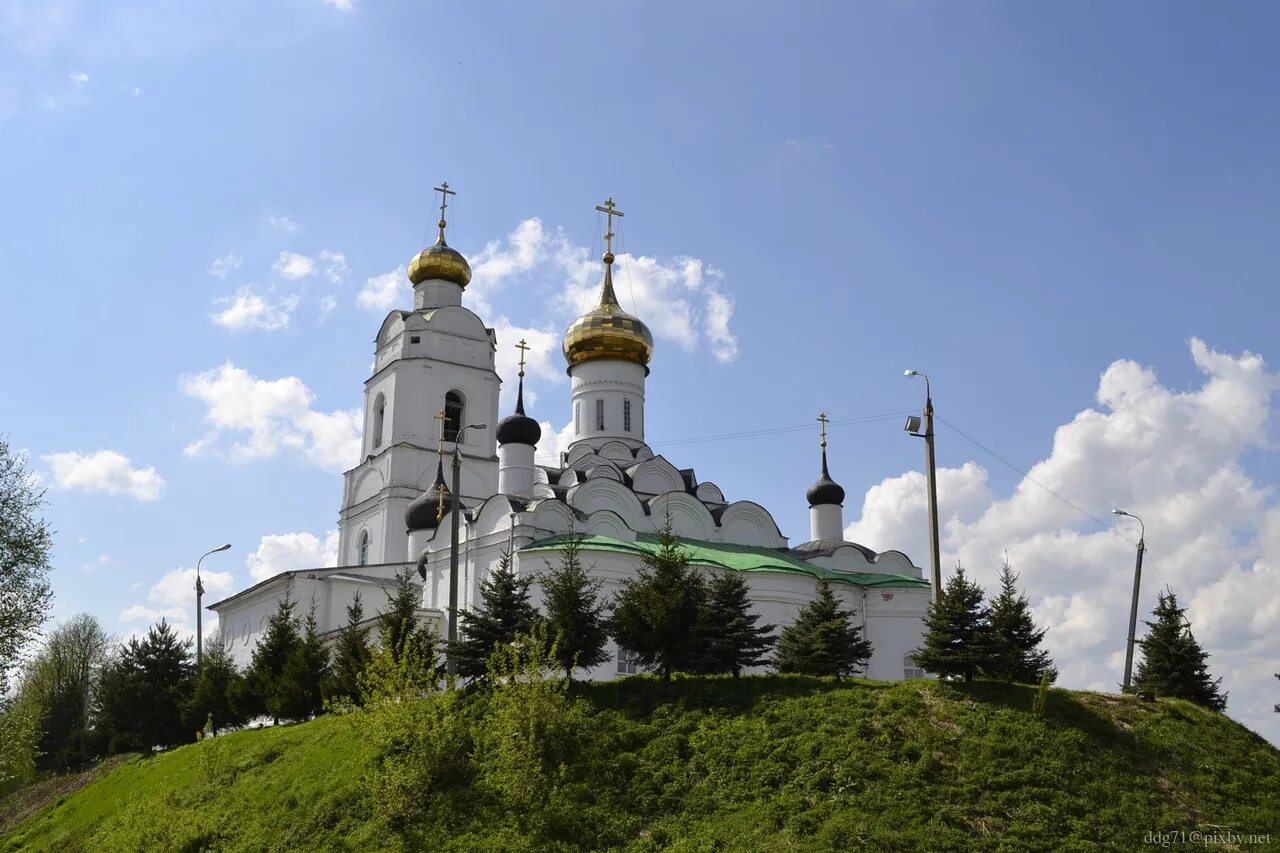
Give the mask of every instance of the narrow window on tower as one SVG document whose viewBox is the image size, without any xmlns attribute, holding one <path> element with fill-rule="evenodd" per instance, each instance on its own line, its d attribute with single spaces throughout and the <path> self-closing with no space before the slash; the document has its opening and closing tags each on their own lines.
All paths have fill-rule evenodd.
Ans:
<svg viewBox="0 0 1280 853">
<path fill-rule="evenodd" d="M 456 442 L 463 423 L 464 409 L 464 401 L 459 391 L 451 391 L 446 394 L 445 409 L 445 417 L 443 429 L 443 437 L 445 441 Z"/>
<path fill-rule="evenodd" d="M 358 565 L 368 565 L 369 555 L 369 535 L 367 530 L 361 532 L 361 536 L 359 542 Z"/>
<path fill-rule="evenodd" d="M 581 401 L 575 401 L 574 406 L 574 421 L 575 433 L 580 434 L 581 432 Z"/>
<path fill-rule="evenodd" d="M 603 431 L 605 427 L 604 408 L 604 400 L 599 398 L 595 400 L 596 418 L 596 429 L 599 431 Z"/>
<path fill-rule="evenodd" d="M 625 432 L 631 432 L 631 418 L 632 408 L 630 399 L 624 399 L 623 414 L 623 427 Z"/>
<path fill-rule="evenodd" d="M 371 449 L 375 450 L 381 446 L 384 440 L 385 420 L 385 410 L 386 404 L 384 395 L 379 393 L 375 401 L 374 408 L 374 415 L 372 429 L 372 438 Z"/>
</svg>

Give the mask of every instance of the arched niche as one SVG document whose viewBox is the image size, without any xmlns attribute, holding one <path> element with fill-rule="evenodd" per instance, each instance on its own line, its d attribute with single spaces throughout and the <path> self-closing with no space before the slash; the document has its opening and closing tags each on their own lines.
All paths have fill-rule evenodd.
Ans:
<svg viewBox="0 0 1280 853">
<path fill-rule="evenodd" d="M 599 510 L 590 514 L 580 528 L 581 532 L 596 535 L 606 536 L 625 541 L 635 541 L 635 531 L 629 527 L 623 518 L 611 510 Z"/>
<path fill-rule="evenodd" d="M 683 478 L 677 469 L 660 455 L 635 465 L 628 470 L 632 479 L 632 487 L 636 492 L 652 495 L 658 495 L 673 491 L 684 491 L 685 485 Z"/>
<path fill-rule="evenodd" d="M 723 493 L 719 487 L 711 482 L 703 482 L 696 487 L 695 492 L 697 498 L 705 503 L 721 504 L 726 502 Z"/>
<path fill-rule="evenodd" d="M 727 543 L 776 548 L 786 547 L 786 542 L 770 513 L 761 506 L 751 501 L 737 501 L 727 505 L 719 515 L 720 530 L 723 541 Z"/>
<path fill-rule="evenodd" d="M 595 479 L 574 487 L 567 494 L 567 502 L 575 509 L 588 515 L 599 510 L 610 510 L 616 513 L 633 529 L 639 529 L 644 522 L 645 512 L 640 501 L 633 492 L 620 483 L 606 479 Z"/>
<path fill-rule="evenodd" d="M 377 495 L 383 488 L 385 484 L 385 478 L 381 471 L 370 465 L 360 474 L 353 485 L 351 505 L 353 506 Z"/>
<path fill-rule="evenodd" d="M 662 528 L 669 513 L 673 530 L 682 538 L 713 541 L 719 539 L 719 533 L 714 519 L 704 504 L 695 497 L 683 491 L 670 491 L 652 498 L 646 502 L 649 509 L 651 528 L 656 531 Z"/>
</svg>

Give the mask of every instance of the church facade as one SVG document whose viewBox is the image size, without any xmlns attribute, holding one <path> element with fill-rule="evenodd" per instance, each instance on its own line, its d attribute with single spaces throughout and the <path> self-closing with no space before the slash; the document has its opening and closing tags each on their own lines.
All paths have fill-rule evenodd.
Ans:
<svg viewBox="0 0 1280 853">
<path fill-rule="evenodd" d="M 518 574 L 536 577 L 558 559 L 557 548 L 570 533 L 580 536 L 584 559 L 608 598 L 657 546 L 657 533 L 668 520 L 697 565 L 709 570 L 744 572 L 761 624 L 789 625 L 825 578 L 875 647 L 865 675 L 890 681 L 920 674 L 907 657 L 921 642 L 930 588 L 920 569 L 899 551 L 878 552 L 843 539 L 843 490 L 829 475 L 824 422 L 819 480 L 807 491 L 810 514 L 809 541 L 792 547 L 764 505 L 725 496 L 719 487 L 656 453 L 645 442 L 645 391 L 655 344 L 645 323 L 620 307 L 612 285 L 612 222 L 619 213 L 610 199 L 601 209 L 609 218 L 599 303 L 567 328 L 562 347 L 568 370 L 573 439 L 553 465 L 535 461 L 542 428 L 524 410 L 522 365 L 514 413 L 498 420 L 501 379 L 495 371 L 496 347 L 525 344 L 498 340 L 493 329 L 462 303 L 472 273 L 464 257 L 446 244 L 443 203 L 437 242 L 414 257 L 407 268 L 414 294 L 413 309 L 391 311 L 378 330 L 372 376 L 366 381 L 362 461 L 344 474 L 337 566 L 285 572 L 211 605 L 236 663 L 247 664 L 270 615 L 287 593 L 304 608 L 314 603 L 321 631 L 334 632 L 345 623 L 348 604 L 360 593 L 366 618 L 372 622 L 396 573 L 413 564 L 422 580 L 422 616 L 447 636 L 451 566 L 451 509 L 459 502 L 457 607 L 465 610 L 478 604 L 480 584 L 508 551 Z M 613 660 L 587 673 L 600 680 L 637 671 L 627 650 L 614 647 Z M 450 469 L 456 453 L 460 482 L 455 496 Z M 534 581 L 534 604 L 540 604 L 540 587 Z"/>
</svg>

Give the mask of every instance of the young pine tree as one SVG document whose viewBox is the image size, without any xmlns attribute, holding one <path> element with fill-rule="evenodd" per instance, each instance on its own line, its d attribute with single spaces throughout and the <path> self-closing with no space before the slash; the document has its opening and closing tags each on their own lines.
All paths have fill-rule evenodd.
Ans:
<svg viewBox="0 0 1280 853">
<path fill-rule="evenodd" d="M 395 575 L 395 585 L 388 595 L 387 603 L 378 616 L 380 635 L 379 647 L 388 651 L 398 663 L 413 635 L 418 628 L 417 611 L 421 602 L 421 589 L 413 580 L 414 568 L 406 566 Z"/>
<path fill-rule="evenodd" d="M 665 681 L 669 680 L 673 671 L 689 671 L 696 663 L 699 650 L 699 620 L 705 605 L 706 591 L 701 578 L 690 564 L 688 553 L 682 548 L 668 516 L 659 534 L 659 549 L 654 553 L 646 555 L 635 577 L 625 579 L 614 600 L 610 622 L 611 631 L 620 645 L 633 653 L 642 665 L 660 670 Z"/>
<path fill-rule="evenodd" d="M 301 640 L 297 620 L 294 612 L 296 605 L 287 591 L 269 620 L 263 636 L 253 653 L 249 677 L 258 710 L 266 711 L 277 725 L 282 717 L 290 717 L 295 709 L 293 694 L 295 689 L 291 679 L 286 679 L 286 668 Z"/>
<path fill-rule="evenodd" d="M 1152 690 L 1158 695 L 1186 699 L 1217 711 L 1225 710 L 1228 695 L 1221 691 L 1221 678 L 1212 680 L 1207 668 L 1208 655 L 1195 638 L 1174 593 L 1167 589 L 1158 596 L 1154 622 L 1143 620 L 1150 630 L 1137 642 L 1143 653 L 1134 682 L 1139 689 Z"/>
<path fill-rule="evenodd" d="M 961 566 L 957 565 L 955 572 L 948 581 L 937 603 L 930 605 L 925 623 L 926 633 L 924 646 L 912 656 L 919 667 L 940 676 L 963 676 L 966 682 L 972 682 L 976 675 L 988 671 L 992 666 L 992 646 L 990 637 L 989 612 L 983 605 L 983 589 L 967 579 Z"/>
<path fill-rule="evenodd" d="M 850 674 L 866 665 L 873 653 L 872 643 L 861 637 L 860 627 L 853 623 L 851 613 L 840 609 L 828 581 L 820 580 L 816 598 L 800 609 L 795 622 L 784 630 L 779 641 L 775 664 L 780 672 L 837 677 Z"/>
<path fill-rule="evenodd" d="M 503 553 L 498 565 L 480 585 L 480 606 L 474 611 L 460 611 L 459 616 L 461 638 L 447 649 L 447 655 L 459 676 L 478 681 L 485 676 L 490 658 L 498 646 L 512 642 L 518 633 L 528 634 L 540 617 L 530 602 L 529 588 L 533 578 L 519 578 L 514 574 L 510 553 Z"/>
<path fill-rule="evenodd" d="M 226 728 L 242 725 L 247 719 L 242 707 L 244 694 L 243 678 L 235 666 L 221 633 L 205 642 L 202 661 L 195 673 L 192 695 L 186 710 L 187 726 L 203 727 L 205 722 L 211 720 L 213 735 Z"/>
<path fill-rule="evenodd" d="M 438 657 L 434 632 L 418 621 L 417 612 L 421 599 L 421 588 L 412 580 L 414 567 L 407 566 L 395 575 L 395 585 L 384 609 L 378 616 L 379 640 L 364 671 L 357 679 L 362 703 L 392 701 L 412 696 L 419 696 L 434 690 L 439 680 Z"/>
<path fill-rule="evenodd" d="M 611 659 L 607 648 L 608 634 L 600 583 L 591 577 L 581 561 L 581 535 L 571 531 L 559 549 L 559 562 L 554 566 L 547 560 L 547 571 L 539 578 L 543 593 L 547 637 L 564 672 L 567 683 L 572 683 L 572 672 L 575 667 L 589 669 Z"/>
<path fill-rule="evenodd" d="M 329 696 L 342 697 L 356 703 L 360 703 L 359 676 L 367 666 L 372 655 L 368 640 L 369 628 L 360 626 L 364 618 L 361 597 L 358 589 L 347 609 L 347 621 L 336 638 L 332 671 L 333 676 L 329 688 Z"/>
<path fill-rule="evenodd" d="M 147 635 L 135 650 L 134 659 L 140 677 L 137 683 L 141 690 L 138 700 L 143 703 L 143 746 L 157 745 L 167 746 L 194 741 L 195 729 L 186 725 L 183 712 L 189 701 L 193 669 L 192 640 L 178 640 L 176 632 L 163 618 L 159 624 L 150 628 Z"/>
<path fill-rule="evenodd" d="M 751 612 L 748 586 L 742 575 L 732 571 L 723 571 L 713 574 L 708 586 L 706 607 L 701 619 L 702 629 L 700 656 L 703 672 L 715 674 L 732 674 L 736 679 L 744 668 L 766 663 L 767 655 L 778 640 L 773 636 L 774 624 L 757 625 L 760 616 Z"/>
<path fill-rule="evenodd" d="M 316 603 L 313 599 L 303 623 L 302 635 L 292 654 L 286 663 L 284 680 L 288 684 L 289 702 L 288 713 L 281 714 L 298 720 L 321 713 L 323 709 L 323 688 L 330 676 L 330 651 L 326 643 L 319 637 L 316 616 Z"/>
<path fill-rule="evenodd" d="M 1001 591 L 991 604 L 989 615 L 992 647 L 992 659 L 987 674 L 1002 681 L 1037 685 L 1047 673 L 1050 684 L 1056 680 L 1057 672 L 1047 652 L 1039 647 L 1048 629 L 1037 628 L 1033 620 L 1027 596 L 1019 592 L 1016 586 L 1018 578 L 1006 557 L 999 576 Z"/>
</svg>

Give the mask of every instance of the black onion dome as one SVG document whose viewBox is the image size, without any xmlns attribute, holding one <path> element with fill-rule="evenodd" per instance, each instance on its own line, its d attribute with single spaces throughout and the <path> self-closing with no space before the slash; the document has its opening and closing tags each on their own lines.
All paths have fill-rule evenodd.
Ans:
<svg viewBox="0 0 1280 853">
<path fill-rule="evenodd" d="M 527 416 L 524 411 L 522 381 L 521 377 L 515 413 L 500 420 L 497 427 L 496 437 L 499 444 L 504 445 L 516 443 L 536 446 L 541 436 L 541 428 L 537 421 Z"/>
<path fill-rule="evenodd" d="M 443 517 L 440 512 L 440 489 L 444 487 L 444 516 L 451 512 L 453 499 L 444 480 L 442 459 L 438 465 L 436 482 L 426 491 L 410 503 L 405 512 L 405 521 L 407 532 L 436 529 Z"/>
<path fill-rule="evenodd" d="M 832 480 L 828 472 L 825 447 L 822 456 L 822 471 L 821 476 L 808 490 L 806 494 L 810 507 L 822 505 L 842 505 L 845 495 L 844 489 Z"/>
</svg>

